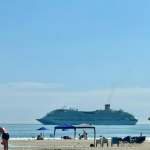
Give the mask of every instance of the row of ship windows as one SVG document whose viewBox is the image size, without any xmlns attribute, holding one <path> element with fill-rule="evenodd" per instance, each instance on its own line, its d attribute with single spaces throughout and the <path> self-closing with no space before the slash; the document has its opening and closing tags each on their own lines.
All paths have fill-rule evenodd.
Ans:
<svg viewBox="0 0 150 150">
<path fill-rule="evenodd" d="M 68 121 L 66 120 L 71 121 L 114 121 L 112 120 L 117 121 L 122 121 L 120 120 L 125 121 L 127 120 L 124 119 L 95 119 L 97 120 L 91 119 L 85 119 L 87 120 L 83 119 L 85 120 L 81 119 L 82 120 L 78 119 L 58 119 L 56 120 L 63 121 Z M 55 120 L 54 118 L 53 120 Z"/>
<path fill-rule="evenodd" d="M 72 116 L 73 117 L 78 117 L 82 115 L 64 115 L 66 116 L 62 115 L 57 116 L 59 115 L 49 115 L 46 117 L 68 117 Z M 106 114 L 101 114 L 103 115 L 95 115 L 95 117 L 106 117 Z M 112 115 L 107 115 L 107 117 L 116 117 L 115 113 L 114 115 L 110 114 Z M 130 115 L 121 115 L 121 117 L 130 117 Z M 82 117 L 89 117 L 90 115 L 85 115 Z M 120 115 L 119 114 L 119 116 L 120 116 Z M 91 116 L 91 117 L 92 117 L 93 116 Z"/>
<path fill-rule="evenodd" d="M 61 121 L 66 120 L 127 120 L 124 118 L 53 118 L 53 120 L 63 120 Z"/>
</svg>

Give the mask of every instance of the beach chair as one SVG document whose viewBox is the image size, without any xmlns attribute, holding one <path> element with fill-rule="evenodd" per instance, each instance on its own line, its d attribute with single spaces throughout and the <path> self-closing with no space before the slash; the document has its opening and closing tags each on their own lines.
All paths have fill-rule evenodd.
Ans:
<svg viewBox="0 0 150 150">
<path fill-rule="evenodd" d="M 147 136 L 138 136 L 140 137 L 136 137 L 136 142 L 137 144 L 141 144 L 145 141 L 146 137 Z"/>
<path fill-rule="evenodd" d="M 82 135 L 79 137 L 80 141 L 83 137 L 84 139 L 84 135 Z"/>
<path fill-rule="evenodd" d="M 122 143 L 122 144 L 126 145 L 130 143 L 130 138 L 132 137 L 129 136 L 127 136 L 123 138 Z"/>
<path fill-rule="evenodd" d="M 112 137 L 111 140 L 111 146 L 114 146 L 112 145 L 117 144 L 118 148 L 119 146 L 119 141 L 118 137 Z"/>
<path fill-rule="evenodd" d="M 101 147 L 101 142 L 102 144 L 101 139 L 97 139 L 96 142 L 96 148 L 99 143 L 100 145 Z"/>
<path fill-rule="evenodd" d="M 131 146 L 131 144 L 134 144 L 135 143 L 135 139 L 133 138 L 132 140 L 131 136 L 128 136 L 124 138 L 123 137 L 122 144 L 126 145 L 124 144 L 129 145 Z"/>
<path fill-rule="evenodd" d="M 136 139 L 137 141 L 136 137 L 130 137 L 130 144 L 136 144 Z"/>
<path fill-rule="evenodd" d="M 104 145 L 104 143 L 106 143 L 108 148 L 108 139 L 103 138 L 102 141 L 102 148 Z"/>
</svg>

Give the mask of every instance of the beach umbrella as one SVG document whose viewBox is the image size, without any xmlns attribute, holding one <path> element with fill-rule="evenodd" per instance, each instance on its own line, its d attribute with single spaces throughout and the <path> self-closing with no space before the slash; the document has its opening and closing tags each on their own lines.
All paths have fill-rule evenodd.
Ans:
<svg viewBox="0 0 150 150">
<path fill-rule="evenodd" d="M 36 130 L 43 130 L 43 139 L 44 137 L 44 130 L 50 130 L 50 129 L 43 127 L 40 128 Z"/>
</svg>

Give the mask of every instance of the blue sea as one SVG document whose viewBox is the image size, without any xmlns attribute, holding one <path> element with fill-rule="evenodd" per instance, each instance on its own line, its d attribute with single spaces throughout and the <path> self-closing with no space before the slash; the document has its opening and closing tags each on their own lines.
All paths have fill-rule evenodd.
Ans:
<svg viewBox="0 0 150 150">
<path fill-rule="evenodd" d="M 142 135 L 147 137 L 147 140 L 150 140 L 150 125 L 148 124 L 138 124 L 136 125 L 96 125 L 94 126 L 96 130 L 96 138 L 103 137 L 109 138 L 114 137 L 118 137 L 133 136 L 140 136 L 141 132 L 142 134 Z M 51 125 L 33 124 L 1 124 L 0 126 L 2 126 L 6 128 L 10 136 L 10 139 L 32 139 L 34 136 L 36 139 L 37 135 L 39 135 L 42 131 L 42 136 L 44 133 L 44 138 L 50 138 L 50 134 L 54 134 L 54 129 L 55 125 Z M 55 138 L 59 139 L 60 138 L 63 136 L 67 136 L 74 137 L 74 130 L 72 129 L 67 130 L 69 131 L 62 131 L 61 129 L 57 129 L 56 132 Z M 88 138 L 94 138 L 94 129 L 77 129 L 76 134 L 76 138 L 78 138 L 78 134 L 82 134 L 84 130 L 88 133 Z M 40 128 L 41 127 L 45 127 L 49 129 L 51 130 L 40 131 L 36 129 Z"/>
</svg>

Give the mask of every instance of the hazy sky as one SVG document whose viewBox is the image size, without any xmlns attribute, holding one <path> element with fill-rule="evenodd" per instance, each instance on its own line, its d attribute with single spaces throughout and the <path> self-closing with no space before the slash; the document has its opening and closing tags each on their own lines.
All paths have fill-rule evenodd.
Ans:
<svg viewBox="0 0 150 150">
<path fill-rule="evenodd" d="M 99 109 L 104 109 L 104 104 L 111 102 L 111 109 L 122 109 L 133 114 L 139 119 L 139 123 L 150 123 L 147 119 L 150 115 L 150 22 L 150 0 L 85 0 L 12 0 L 2 0 L 0 3 L 0 107 L 0 123 L 39 123 L 34 119 L 40 118 L 50 111 L 65 106 L 88 111 Z"/>
</svg>

